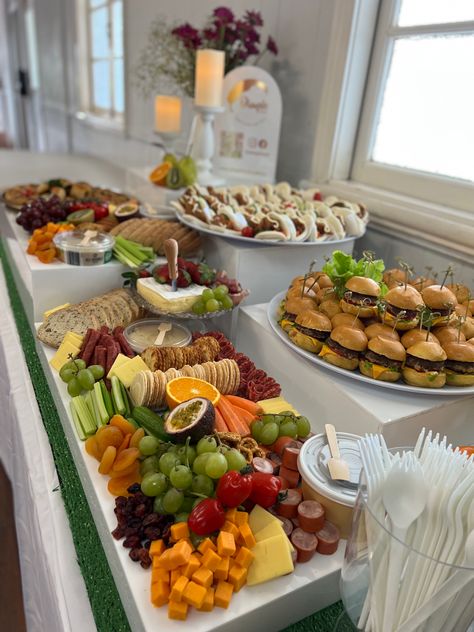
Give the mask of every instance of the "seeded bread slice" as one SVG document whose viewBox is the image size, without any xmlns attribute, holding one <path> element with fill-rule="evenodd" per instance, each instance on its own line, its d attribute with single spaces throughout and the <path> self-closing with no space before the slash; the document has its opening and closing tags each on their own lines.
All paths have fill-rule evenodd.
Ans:
<svg viewBox="0 0 474 632">
<path fill-rule="evenodd" d="M 67 332 L 73 332 L 82 336 L 86 333 L 88 328 L 94 326 L 93 322 L 87 318 L 80 306 L 72 306 L 55 312 L 45 320 L 39 328 L 37 334 L 38 338 L 44 343 L 55 348 L 58 348 Z"/>
</svg>

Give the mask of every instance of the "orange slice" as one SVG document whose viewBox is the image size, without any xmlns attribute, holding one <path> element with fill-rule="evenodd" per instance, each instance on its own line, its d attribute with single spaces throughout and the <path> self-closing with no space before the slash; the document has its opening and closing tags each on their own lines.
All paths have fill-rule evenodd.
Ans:
<svg viewBox="0 0 474 632">
<path fill-rule="evenodd" d="M 171 410 L 181 403 L 196 397 L 201 397 L 209 399 L 213 405 L 217 404 L 220 398 L 220 392 L 211 384 L 203 380 L 191 377 L 177 377 L 166 384 L 166 401 Z"/>
<path fill-rule="evenodd" d="M 164 186 L 166 182 L 166 178 L 168 173 L 172 167 L 171 163 L 165 161 L 159 165 L 151 172 L 149 176 L 149 180 L 153 183 L 160 186 Z"/>
</svg>

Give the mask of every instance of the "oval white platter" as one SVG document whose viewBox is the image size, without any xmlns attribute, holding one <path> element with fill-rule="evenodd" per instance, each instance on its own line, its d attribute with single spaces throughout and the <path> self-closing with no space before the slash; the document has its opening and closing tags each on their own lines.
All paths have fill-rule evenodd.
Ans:
<svg viewBox="0 0 474 632">
<path fill-rule="evenodd" d="M 350 242 L 364 235 L 353 236 L 349 236 L 342 239 L 329 239 L 312 242 L 285 241 L 257 239 L 243 236 L 240 233 L 223 228 L 209 228 L 209 226 L 197 218 L 189 219 L 191 217 L 175 209 L 177 219 L 186 226 L 195 230 L 201 233 L 213 236 L 218 236 L 227 239 L 243 242 L 249 245 L 262 246 L 272 246 L 311 247 L 316 248 L 323 245 L 332 245 L 336 246 L 339 244 Z"/>
<path fill-rule="evenodd" d="M 372 379 L 360 373 L 358 370 L 352 371 L 340 368 L 323 360 L 318 356 L 303 349 L 294 344 L 278 324 L 278 314 L 280 303 L 284 299 L 286 292 L 284 291 L 277 294 L 267 305 L 267 317 L 271 327 L 275 334 L 291 349 L 314 365 L 347 378 L 365 383 L 374 386 L 419 395 L 442 396 L 467 396 L 474 395 L 474 387 L 463 387 L 445 386 L 441 388 L 431 388 L 416 387 L 400 382 L 395 383 Z"/>
</svg>

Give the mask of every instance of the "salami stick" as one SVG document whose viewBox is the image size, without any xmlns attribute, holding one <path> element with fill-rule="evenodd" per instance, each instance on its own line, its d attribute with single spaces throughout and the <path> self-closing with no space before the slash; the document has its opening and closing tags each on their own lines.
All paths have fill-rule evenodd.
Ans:
<svg viewBox="0 0 474 632">
<path fill-rule="evenodd" d="M 116 342 L 118 343 L 122 352 L 127 356 L 131 358 L 135 356 L 135 353 L 128 343 L 123 333 L 119 331 L 116 334 L 114 329 L 114 334 Z"/>
<path fill-rule="evenodd" d="M 95 356 L 96 354 L 96 363 L 102 366 L 105 371 L 107 355 L 107 350 L 105 347 L 101 346 L 97 346 Z"/>
<path fill-rule="evenodd" d="M 82 355 L 82 358 L 86 364 L 88 366 L 93 355 L 96 346 L 100 338 L 100 332 L 95 330 L 91 330 L 91 335 L 90 333 L 89 339 Z"/>
</svg>

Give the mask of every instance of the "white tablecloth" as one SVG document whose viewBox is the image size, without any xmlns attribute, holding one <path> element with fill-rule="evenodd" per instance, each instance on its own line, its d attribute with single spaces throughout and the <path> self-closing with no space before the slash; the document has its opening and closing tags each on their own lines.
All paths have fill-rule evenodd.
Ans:
<svg viewBox="0 0 474 632">
<path fill-rule="evenodd" d="M 43 425 L 11 310 L 3 272 L 0 268 L 0 423 L 1 429 L 0 458 L 12 484 L 17 535 L 22 578 L 24 604 L 28 630 L 32 632 L 92 632 L 96 630 L 84 583 L 77 562 L 70 529 L 58 485 L 58 479 L 48 439 Z"/>
</svg>

